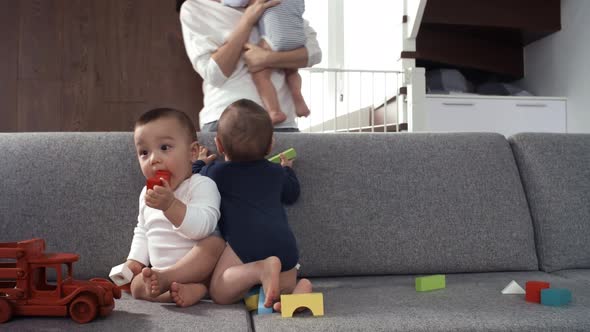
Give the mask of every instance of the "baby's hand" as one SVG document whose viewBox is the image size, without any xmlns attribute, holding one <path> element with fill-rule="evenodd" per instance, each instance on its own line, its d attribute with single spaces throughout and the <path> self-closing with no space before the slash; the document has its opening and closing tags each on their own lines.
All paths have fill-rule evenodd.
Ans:
<svg viewBox="0 0 590 332">
<path fill-rule="evenodd" d="M 281 166 L 284 167 L 293 167 L 293 163 L 294 159 L 288 160 L 286 156 L 282 153 L 280 154 Z"/>
<path fill-rule="evenodd" d="M 209 152 L 207 148 L 203 146 L 200 146 L 199 149 L 198 160 L 202 160 L 206 164 L 212 163 L 211 162 L 216 159 L 217 156 L 214 154 L 208 155 Z"/>
<path fill-rule="evenodd" d="M 176 199 L 173 192 L 170 187 L 170 185 L 166 179 L 162 178 L 161 179 L 163 186 L 155 185 L 153 189 L 149 189 L 146 193 L 145 198 L 146 205 L 152 208 L 157 209 L 164 211 L 171 207 L 175 200 Z"/>
<path fill-rule="evenodd" d="M 140 273 L 141 273 L 142 269 L 143 269 L 144 265 L 134 260 L 128 259 L 125 264 L 132 272 L 134 276 Z"/>
<path fill-rule="evenodd" d="M 253 0 L 255 1 L 250 1 L 248 6 L 242 15 L 242 19 L 246 20 L 246 22 L 252 26 L 257 23 L 259 19 L 266 9 L 278 5 L 280 2 L 280 0 Z"/>
</svg>

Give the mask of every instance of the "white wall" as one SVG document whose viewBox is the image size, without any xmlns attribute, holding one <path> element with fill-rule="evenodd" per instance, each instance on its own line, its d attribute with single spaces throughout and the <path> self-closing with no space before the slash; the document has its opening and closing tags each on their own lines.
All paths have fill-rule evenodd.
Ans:
<svg viewBox="0 0 590 332">
<path fill-rule="evenodd" d="M 567 107 L 567 113 L 568 119 L 567 124 L 568 132 L 590 133 L 590 24 L 585 22 L 590 16 L 590 0 L 561 0 L 561 10 L 562 30 L 527 46 L 524 53 L 525 61 L 525 77 L 520 84 L 526 89 L 537 95 L 548 96 L 564 96 L 568 98 Z"/>
<path fill-rule="evenodd" d="M 344 18 L 343 22 L 344 42 L 344 62 L 345 68 L 375 70 L 395 70 L 401 51 L 401 29 L 403 12 L 402 1 L 368 0 L 361 1 L 345 1 L 344 6 Z"/>
</svg>

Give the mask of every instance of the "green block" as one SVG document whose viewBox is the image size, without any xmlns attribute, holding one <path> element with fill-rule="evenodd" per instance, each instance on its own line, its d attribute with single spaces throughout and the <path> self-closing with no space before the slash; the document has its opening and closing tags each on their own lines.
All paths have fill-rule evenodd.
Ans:
<svg viewBox="0 0 590 332">
<path fill-rule="evenodd" d="M 287 150 L 283 152 L 283 153 L 288 160 L 290 160 L 296 158 L 297 155 L 295 150 L 293 149 L 295 148 L 291 148 Z M 280 163 L 280 154 L 278 154 L 268 159 L 270 161 L 274 163 Z"/>
<path fill-rule="evenodd" d="M 444 289 L 446 286 L 445 275 L 431 275 L 433 276 L 418 277 L 415 279 L 415 283 L 416 291 L 421 292 L 435 290 L 440 289 Z"/>
</svg>

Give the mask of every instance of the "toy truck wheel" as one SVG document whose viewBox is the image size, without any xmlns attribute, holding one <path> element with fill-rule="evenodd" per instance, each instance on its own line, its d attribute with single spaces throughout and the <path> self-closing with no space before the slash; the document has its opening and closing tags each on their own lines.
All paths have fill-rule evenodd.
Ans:
<svg viewBox="0 0 590 332">
<path fill-rule="evenodd" d="M 78 323 L 83 324 L 87 323 L 93 320 L 97 315 L 98 310 L 97 307 L 97 302 L 94 297 L 86 294 L 82 294 L 75 298 L 72 302 L 69 307 L 69 312 L 71 319 Z"/>
<path fill-rule="evenodd" d="M 12 308 L 10 303 L 6 300 L 0 299 L 0 323 L 2 323 L 6 322 L 10 320 L 12 316 Z"/>
</svg>

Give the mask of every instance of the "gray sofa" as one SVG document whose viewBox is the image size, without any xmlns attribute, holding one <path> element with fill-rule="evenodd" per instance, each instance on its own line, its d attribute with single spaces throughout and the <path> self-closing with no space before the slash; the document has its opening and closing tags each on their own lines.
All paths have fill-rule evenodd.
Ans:
<svg viewBox="0 0 590 332">
<path fill-rule="evenodd" d="M 104 330 L 303 331 L 431 331 L 435 330 L 456 331 L 489 330 L 497 331 L 590 330 L 590 135 L 520 134 L 508 139 L 496 134 L 403 134 L 277 134 L 275 153 L 294 146 L 299 156 L 294 166 L 301 183 L 302 193 L 298 203 L 288 208 L 289 221 L 297 237 L 301 255 L 301 275 L 311 278 L 316 290 L 324 294 L 325 316 L 318 318 L 306 313 L 287 320 L 277 314 L 259 316 L 247 312 L 243 304 L 223 306 L 205 302 L 183 310 L 172 305 L 141 302 L 124 295 L 111 315 L 83 326 L 85 330 Z M 80 253 L 82 259 L 75 266 L 75 276 L 80 279 L 107 275 L 111 267 L 125 260 L 137 214 L 137 197 L 144 183 L 133 150 L 131 133 L 35 133 L 27 134 L 0 134 L 0 242 L 40 237 L 46 239 L 49 250 Z M 572 291 L 574 301 L 566 307 L 550 307 L 525 302 L 522 295 L 500 295 L 500 291 L 513 279 L 523 286 L 527 280 L 544 280 Z M 0 328 L 14 331 L 69 330 L 79 327 L 67 318 L 14 318 Z M 447 289 L 418 294 L 413 287 L 416 275 L 447 274 Z M 213 146 L 211 134 L 199 136 L 204 145 Z"/>
</svg>

